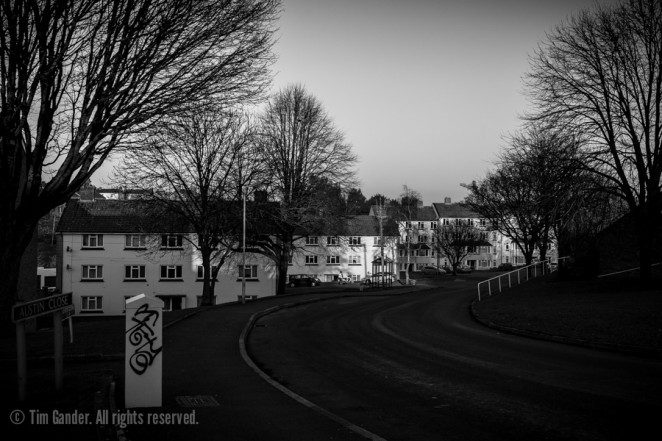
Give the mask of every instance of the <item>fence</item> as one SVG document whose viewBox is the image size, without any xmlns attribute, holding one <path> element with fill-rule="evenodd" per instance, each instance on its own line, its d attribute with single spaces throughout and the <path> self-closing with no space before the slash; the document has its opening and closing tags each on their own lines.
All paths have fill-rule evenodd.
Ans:
<svg viewBox="0 0 662 441">
<path fill-rule="evenodd" d="M 481 286 L 487 284 L 488 295 L 492 296 L 492 284 L 497 285 L 499 294 L 502 290 L 502 279 L 507 277 L 508 281 L 508 287 L 511 288 L 515 280 L 512 280 L 516 277 L 516 284 L 518 285 L 533 278 L 554 272 L 558 268 L 553 264 L 552 259 L 546 259 L 548 260 L 538 262 L 522 267 L 516 269 L 507 273 L 479 282 L 477 286 L 478 294 L 478 300 L 481 301 Z M 561 262 L 570 257 L 566 256 L 557 258 L 557 262 Z"/>
</svg>

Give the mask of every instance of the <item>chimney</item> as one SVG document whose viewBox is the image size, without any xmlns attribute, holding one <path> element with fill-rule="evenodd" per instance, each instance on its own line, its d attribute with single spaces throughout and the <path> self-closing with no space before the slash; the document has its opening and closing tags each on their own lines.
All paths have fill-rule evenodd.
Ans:
<svg viewBox="0 0 662 441">
<path fill-rule="evenodd" d="M 94 202 L 96 197 L 96 188 L 92 187 L 89 187 L 85 188 L 81 188 L 78 193 L 79 193 L 79 198 L 81 202 Z"/>
<path fill-rule="evenodd" d="M 451 198 L 449 197 L 445 197 L 444 200 L 444 204 L 451 204 Z"/>
</svg>

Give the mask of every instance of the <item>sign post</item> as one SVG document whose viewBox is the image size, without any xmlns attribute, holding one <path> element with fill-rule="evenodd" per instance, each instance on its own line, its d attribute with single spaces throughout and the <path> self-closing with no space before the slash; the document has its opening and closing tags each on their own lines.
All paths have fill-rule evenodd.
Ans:
<svg viewBox="0 0 662 441">
<path fill-rule="evenodd" d="M 16 325 L 17 359 L 18 385 L 18 401 L 25 401 L 27 394 L 27 358 L 25 328 L 25 321 L 29 319 L 48 314 L 53 314 L 55 377 L 55 382 L 56 390 L 61 391 L 63 384 L 63 342 L 62 319 L 62 309 L 73 307 L 72 298 L 72 292 L 63 294 L 46 297 L 32 301 L 15 305 L 12 309 L 12 320 Z"/>
<path fill-rule="evenodd" d="M 125 408 L 144 407 L 162 407 L 162 346 L 163 342 L 162 329 L 162 312 L 164 304 L 162 300 L 143 294 L 141 294 L 126 300 L 125 341 Z"/>
</svg>

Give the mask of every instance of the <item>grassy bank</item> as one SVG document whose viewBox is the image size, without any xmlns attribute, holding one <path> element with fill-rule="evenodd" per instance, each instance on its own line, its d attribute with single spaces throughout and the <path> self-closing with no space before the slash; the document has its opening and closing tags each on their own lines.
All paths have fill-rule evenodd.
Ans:
<svg viewBox="0 0 662 441">
<path fill-rule="evenodd" d="M 578 342 L 598 347 L 613 347 L 662 354 L 662 278 L 656 278 L 653 283 L 643 284 L 634 276 L 624 275 L 580 281 L 563 281 L 554 275 L 547 278 L 535 279 L 486 298 L 473 304 L 473 311 L 480 320 L 503 329 L 521 330 L 528 334 Z"/>
</svg>

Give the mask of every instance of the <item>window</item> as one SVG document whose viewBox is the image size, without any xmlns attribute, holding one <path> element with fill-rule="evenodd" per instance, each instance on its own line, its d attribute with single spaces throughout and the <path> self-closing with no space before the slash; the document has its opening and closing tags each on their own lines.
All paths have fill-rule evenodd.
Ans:
<svg viewBox="0 0 662 441">
<path fill-rule="evenodd" d="M 432 221 L 430 227 L 432 230 L 436 230 L 437 228 L 437 222 L 435 221 L 433 223 Z"/>
<path fill-rule="evenodd" d="M 204 279 L 204 266 L 200 265 L 198 265 L 197 268 L 197 279 L 201 280 Z M 217 266 L 215 265 L 211 267 L 212 274 L 216 272 Z"/>
<path fill-rule="evenodd" d="M 418 222 L 418 225 L 417 226 L 419 230 L 421 230 L 425 229 L 425 222 Z"/>
<path fill-rule="evenodd" d="M 102 312 L 102 296 L 81 296 L 81 312 Z"/>
<path fill-rule="evenodd" d="M 317 265 L 318 263 L 318 256 L 316 255 L 306 255 L 305 258 L 305 264 L 308 265 Z"/>
<path fill-rule="evenodd" d="M 183 309 L 183 305 L 185 296 L 181 295 L 161 295 L 156 297 L 163 301 L 164 306 L 163 307 L 163 311 L 172 311 L 179 310 Z"/>
<path fill-rule="evenodd" d="M 328 237 L 327 238 L 327 245 L 337 245 L 339 244 L 339 240 L 337 236 L 330 236 Z"/>
<path fill-rule="evenodd" d="M 361 245 L 361 237 L 359 236 L 350 236 L 349 239 L 349 245 Z"/>
<path fill-rule="evenodd" d="M 382 245 L 382 238 L 379 236 L 375 236 L 374 239 L 374 246 L 378 246 Z"/>
<path fill-rule="evenodd" d="M 319 238 L 316 236 L 309 236 L 307 237 L 306 238 L 306 245 L 318 245 L 319 241 Z"/>
<path fill-rule="evenodd" d="M 82 280 L 102 280 L 103 276 L 103 269 L 102 265 L 82 265 Z"/>
<path fill-rule="evenodd" d="M 327 264 L 340 264 L 340 256 L 338 255 L 329 255 L 331 256 L 327 256 L 326 261 Z"/>
<path fill-rule="evenodd" d="M 161 235 L 161 246 L 165 248 L 182 248 L 183 244 L 183 235 Z"/>
<path fill-rule="evenodd" d="M 505 250 L 508 251 L 510 250 L 509 245 L 509 243 L 506 243 L 505 246 Z"/>
<path fill-rule="evenodd" d="M 419 235 L 417 239 L 417 242 L 420 243 L 427 243 L 428 241 L 428 236 L 426 235 Z"/>
<path fill-rule="evenodd" d="M 244 275 L 246 279 L 257 279 L 257 265 L 247 265 L 244 267 L 243 265 L 239 265 L 238 270 L 239 268 L 239 277 L 240 279 L 244 277 Z"/>
<path fill-rule="evenodd" d="M 417 256 L 422 257 L 428 257 L 429 255 L 429 250 L 418 250 L 417 255 Z"/>
<path fill-rule="evenodd" d="M 125 280 L 145 280 L 145 271 L 146 267 L 143 265 L 133 265 L 129 266 L 125 266 Z"/>
<path fill-rule="evenodd" d="M 103 248 L 103 234 L 83 234 L 83 241 L 82 248 Z"/>
<path fill-rule="evenodd" d="M 145 235 L 126 235 L 125 238 L 125 248 L 146 248 Z"/>
<path fill-rule="evenodd" d="M 487 220 L 483 218 L 479 219 L 479 225 L 482 226 L 486 226 L 487 224 Z"/>
<path fill-rule="evenodd" d="M 449 219 L 443 219 L 442 223 L 444 224 L 442 225 L 449 225 Z"/>
<path fill-rule="evenodd" d="M 171 265 L 169 266 L 161 266 L 160 276 L 162 280 L 182 280 L 182 265 Z"/>
<path fill-rule="evenodd" d="M 361 257 L 358 255 L 350 255 L 349 258 L 349 264 L 352 265 L 360 265 L 361 263 Z"/>
</svg>

